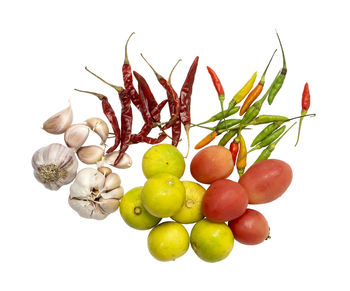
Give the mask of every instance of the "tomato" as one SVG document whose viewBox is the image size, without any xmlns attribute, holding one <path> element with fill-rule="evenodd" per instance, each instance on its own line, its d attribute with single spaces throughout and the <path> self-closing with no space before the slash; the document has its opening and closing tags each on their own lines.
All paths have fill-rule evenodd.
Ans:
<svg viewBox="0 0 350 291">
<path fill-rule="evenodd" d="M 239 181 L 239 184 L 243 186 L 247 190 L 249 198 L 249 204 L 260 204 L 270 202 L 276 199 L 282 195 L 287 189 L 291 183 L 293 175 L 291 167 L 286 163 L 280 160 L 274 159 L 269 159 L 257 163 L 251 166 L 242 176 Z"/>
<path fill-rule="evenodd" d="M 229 221 L 228 225 L 230 228 L 236 240 L 243 244 L 251 245 L 255 245 L 260 243 L 264 241 L 269 235 L 269 228 L 268 223 L 264 216 L 259 212 L 255 210 L 251 209 L 247 209 L 243 215 L 235 219 L 236 220 Z"/>
<path fill-rule="evenodd" d="M 229 150 L 222 146 L 210 146 L 203 149 L 197 153 L 194 157 L 191 162 L 190 168 L 192 176 L 198 181 L 202 183 L 209 184 L 217 180 L 227 178 L 233 171 L 234 166 L 233 163 L 232 156 Z"/>
<path fill-rule="evenodd" d="M 222 179 L 218 180 L 211 184 L 204 195 L 202 202 L 202 212 L 207 218 L 213 222 L 223 222 L 227 221 L 232 220 L 242 215 L 245 211 L 247 207 L 248 203 L 248 195 L 246 191 L 242 186 L 235 182 L 228 179 Z"/>
</svg>

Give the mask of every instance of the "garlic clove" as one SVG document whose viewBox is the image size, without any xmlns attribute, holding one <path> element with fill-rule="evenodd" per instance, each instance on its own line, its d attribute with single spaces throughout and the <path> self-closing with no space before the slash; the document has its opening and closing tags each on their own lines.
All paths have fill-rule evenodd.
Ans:
<svg viewBox="0 0 350 291">
<path fill-rule="evenodd" d="M 89 146 L 81 147 L 77 152 L 78 157 L 80 161 L 86 164 L 94 164 L 101 160 L 102 159 L 104 154 L 104 150 L 100 147 L 95 145 L 91 145 Z"/>
<path fill-rule="evenodd" d="M 57 143 L 53 143 L 48 146 L 41 148 L 35 152 L 32 158 L 32 165 L 34 170 L 34 174 L 35 178 L 47 188 L 51 190 L 58 190 L 62 186 L 68 184 L 73 181 L 77 174 L 78 162 L 73 151 L 63 145 Z"/>
<path fill-rule="evenodd" d="M 109 129 L 107 123 L 103 120 L 101 118 L 93 117 L 94 118 L 90 118 L 85 121 L 88 127 L 93 131 L 100 136 L 101 140 L 101 145 L 104 145 L 108 137 L 109 131 Z"/>
<path fill-rule="evenodd" d="M 75 151 L 79 149 L 85 142 L 87 139 L 89 135 L 89 127 L 83 124 L 74 124 L 69 127 L 65 132 L 64 137 L 65 142 L 68 147 L 74 149 Z"/>
<path fill-rule="evenodd" d="M 118 199 L 122 198 L 124 194 L 124 188 L 121 186 L 119 186 L 119 187 L 112 190 L 108 192 L 101 193 L 102 198 L 107 199 L 112 199 L 110 198 Z"/>
<path fill-rule="evenodd" d="M 115 151 L 104 156 L 104 162 L 106 163 L 117 168 L 123 169 L 130 168 L 132 165 L 132 160 L 130 156 L 126 153 L 125 152 L 119 163 L 115 166 L 114 166 L 114 162 L 118 156 L 119 152 L 120 151 Z"/>
<path fill-rule="evenodd" d="M 107 167 L 102 166 L 98 168 L 98 171 L 101 173 L 106 177 L 113 172 L 112 171 L 111 169 Z"/>
<path fill-rule="evenodd" d="M 109 214 L 115 212 L 118 208 L 120 203 L 119 200 L 115 199 L 108 199 L 100 198 L 98 202 L 99 207 L 107 214 Z"/>
<path fill-rule="evenodd" d="M 61 134 L 65 132 L 72 123 L 73 117 L 72 109 L 70 104 L 67 108 L 55 114 L 43 123 L 43 129 L 47 132 L 53 134 Z"/>
<path fill-rule="evenodd" d="M 115 173 L 112 173 L 106 177 L 104 187 L 104 191 L 109 191 L 119 187 L 121 184 L 121 180 L 119 175 Z"/>
<path fill-rule="evenodd" d="M 102 210 L 98 204 L 97 206 L 94 202 L 90 201 L 71 198 L 69 198 L 68 202 L 72 209 L 74 209 L 81 217 L 86 218 L 90 218 L 98 220 L 101 220 L 107 217 L 108 213 Z"/>
</svg>

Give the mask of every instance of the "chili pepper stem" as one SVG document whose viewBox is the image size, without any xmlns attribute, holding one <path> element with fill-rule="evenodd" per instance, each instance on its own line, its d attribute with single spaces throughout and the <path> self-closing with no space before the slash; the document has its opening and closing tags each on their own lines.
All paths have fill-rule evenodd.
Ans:
<svg viewBox="0 0 350 291">
<path fill-rule="evenodd" d="M 129 64 L 128 54 L 127 51 L 127 47 L 130 39 L 135 33 L 136 32 L 132 32 L 130 36 L 129 36 L 125 45 L 125 53 L 124 64 Z"/>
<path fill-rule="evenodd" d="M 90 91 L 83 90 L 77 89 L 73 89 L 76 91 L 89 94 L 97 96 L 101 101 L 104 97 L 104 95 Z"/>
<path fill-rule="evenodd" d="M 94 76 L 100 80 L 104 83 L 112 87 L 113 88 L 119 93 L 123 92 L 125 90 L 122 87 L 114 85 L 106 81 L 102 78 L 88 69 L 86 66 L 85 69 L 87 71 Z"/>
<path fill-rule="evenodd" d="M 259 85 L 260 83 L 263 87 L 265 83 L 265 76 L 274 56 L 277 51 L 277 50 L 276 48 L 271 58 L 270 59 L 270 60 L 264 71 L 262 76 L 259 82 Z"/>
<path fill-rule="evenodd" d="M 276 29 L 276 32 L 278 39 L 281 49 L 283 58 L 283 66 L 282 71 L 284 75 L 287 73 L 287 69 L 285 57 L 284 51 L 279 35 Z"/>
<path fill-rule="evenodd" d="M 156 72 L 152 65 L 151 65 L 143 55 L 142 53 L 140 54 L 141 56 L 144 60 L 149 66 L 152 70 L 156 76 L 158 80 L 162 78 L 162 76 Z"/>
<path fill-rule="evenodd" d="M 301 128 L 303 119 L 305 118 L 303 117 L 308 115 L 306 114 L 307 112 L 306 110 L 302 110 L 302 114 L 299 122 L 299 126 L 297 140 L 295 144 L 295 148 L 296 147 L 299 141 Z"/>
</svg>

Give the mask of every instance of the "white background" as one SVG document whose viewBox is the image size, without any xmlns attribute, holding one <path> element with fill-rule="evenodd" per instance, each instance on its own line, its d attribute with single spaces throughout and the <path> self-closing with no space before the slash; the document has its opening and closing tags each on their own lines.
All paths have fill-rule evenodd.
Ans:
<svg viewBox="0 0 350 291">
<path fill-rule="evenodd" d="M 315 290 L 319 289 L 348 290 L 349 234 L 348 140 L 349 80 L 349 19 L 345 1 L 171 1 L 32 1 L 2 1 L 0 7 L 1 46 L 0 55 L 2 151 L 0 227 L 0 282 L 2 290 L 155 290 L 220 290 L 224 288 L 238 290 Z M 272 156 L 286 161 L 293 167 L 294 181 L 284 196 L 271 204 L 255 206 L 269 221 L 272 239 L 257 246 L 247 246 L 236 243 L 230 257 L 213 265 L 200 260 L 191 249 L 177 261 L 165 263 L 155 260 L 147 250 L 147 231 L 138 231 L 130 228 L 123 222 L 118 211 L 103 221 L 83 220 L 67 205 L 68 185 L 55 192 L 46 189 L 34 179 L 30 162 L 32 154 L 39 148 L 54 142 L 63 142 L 63 137 L 50 135 L 41 130 L 42 122 L 54 113 L 66 107 L 70 99 L 74 110 L 74 122 L 80 122 L 92 116 L 103 116 L 98 99 L 72 91 L 75 87 L 104 93 L 110 97 L 116 109 L 119 105 L 115 92 L 84 72 L 85 65 L 117 84 L 122 84 L 121 70 L 124 44 L 131 31 L 136 33 L 129 45 L 129 56 L 132 67 L 146 77 L 158 100 L 165 98 L 165 93 L 139 55 L 141 51 L 165 77 L 178 58 L 183 59 L 173 75 L 173 83 L 178 92 L 195 55 L 200 57 L 192 101 L 192 120 L 197 123 L 219 111 L 219 104 L 205 66 L 211 65 L 220 76 L 229 100 L 257 69 L 259 78 L 273 50 L 278 47 L 275 29 L 279 32 L 285 48 L 288 70 L 286 81 L 272 106 L 265 105 L 262 112 L 292 116 L 299 115 L 301 94 L 305 81 L 309 82 L 312 99 L 310 111 L 316 113 L 318 117 L 304 120 L 300 144 L 295 148 L 296 128 L 280 142 Z M 133 168 L 118 171 L 126 190 L 145 183 L 141 168 L 142 154 L 149 148 L 142 143 L 129 149 L 134 162 Z M 279 49 L 267 75 L 268 85 L 283 63 Z M 206 134 L 205 130 L 193 129 L 191 135 L 193 145 Z M 195 152 L 192 148 L 183 180 L 190 180 L 189 163 Z M 140 115 L 135 114 L 135 132 L 141 125 Z M 184 153 L 187 145 L 184 136 L 179 148 Z M 258 132 L 247 133 L 248 142 Z M 252 162 L 256 156 L 252 154 L 247 161 Z"/>
</svg>

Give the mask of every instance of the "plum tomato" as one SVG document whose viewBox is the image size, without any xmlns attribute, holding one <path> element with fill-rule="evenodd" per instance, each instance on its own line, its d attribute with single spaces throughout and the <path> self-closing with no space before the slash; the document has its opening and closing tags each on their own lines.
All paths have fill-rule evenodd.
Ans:
<svg viewBox="0 0 350 291">
<path fill-rule="evenodd" d="M 281 196 L 287 189 L 291 183 L 293 175 L 291 167 L 285 162 L 280 160 L 274 159 L 269 159 L 257 163 L 251 166 L 242 176 L 239 181 L 239 184 L 245 188 L 248 193 L 249 200 L 249 204 L 259 204 L 271 202 Z"/>
<path fill-rule="evenodd" d="M 204 195 L 202 202 L 202 212 L 210 221 L 215 222 L 223 222 L 232 220 L 242 215 L 245 211 L 247 207 L 248 203 L 248 195 L 245 189 L 239 184 L 231 180 L 227 179 L 218 180 L 211 184 Z"/>
<path fill-rule="evenodd" d="M 255 245 L 260 243 L 267 239 L 269 235 L 269 226 L 267 221 L 263 215 L 259 212 L 255 210 L 251 209 L 247 209 L 243 215 L 231 221 L 230 220 L 228 224 L 236 240 L 243 244 L 250 245 Z"/>
<path fill-rule="evenodd" d="M 210 146 L 203 149 L 197 153 L 194 157 L 191 162 L 190 169 L 192 175 L 197 181 L 202 183 L 209 184 L 217 180 L 226 178 L 232 173 L 234 167 L 231 152 L 223 146 Z"/>
</svg>

